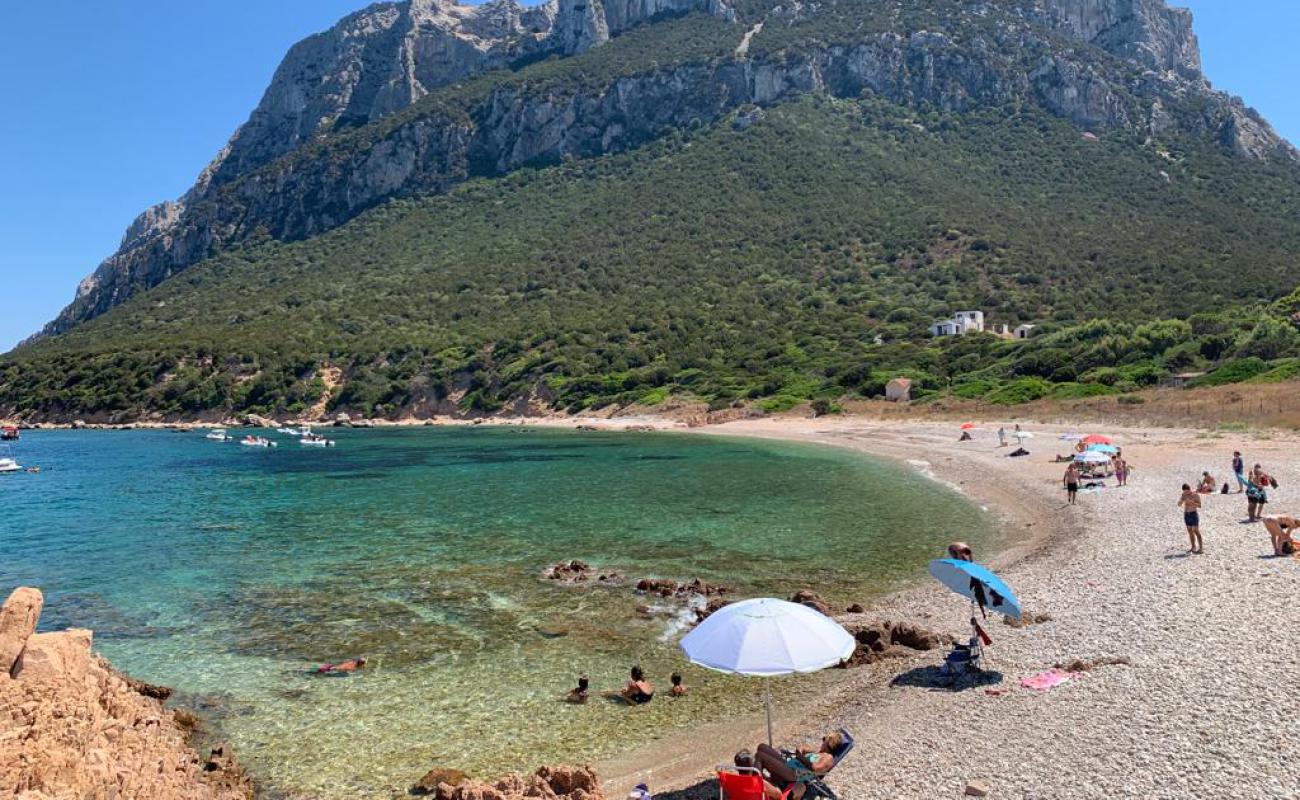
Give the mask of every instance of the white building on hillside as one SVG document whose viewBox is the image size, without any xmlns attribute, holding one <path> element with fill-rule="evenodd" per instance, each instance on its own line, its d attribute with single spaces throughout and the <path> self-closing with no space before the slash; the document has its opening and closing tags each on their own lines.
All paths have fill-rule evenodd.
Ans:
<svg viewBox="0 0 1300 800">
<path fill-rule="evenodd" d="M 1028 339 L 1032 332 L 1037 326 L 1033 324 L 1024 324 L 1016 327 L 1014 334 L 1016 339 Z"/>
<path fill-rule="evenodd" d="M 937 322 L 929 328 L 933 336 L 956 336 L 974 332 L 983 332 L 985 328 L 984 313 L 977 311 L 959 311 L 950 319 Z"/>
</svg>

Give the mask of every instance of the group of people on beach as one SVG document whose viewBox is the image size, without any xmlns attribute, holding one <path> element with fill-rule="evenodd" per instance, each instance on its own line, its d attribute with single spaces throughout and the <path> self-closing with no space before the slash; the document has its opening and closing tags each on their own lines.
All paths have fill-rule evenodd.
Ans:
<svg viewBox="0 0 1300 800">
<path fill-rule="evenodd" d="M 1269 502 L 1269 491 L 1278 488 L 1278 482 L 1257 463 L 1247 472 L 1241 451 L 1233 451 L 1232 468 L 1237 487 L 1236 494 L 1245 494 L 1247 501 L 1247 524 L 1261 522 L 1269 533 L 1274 555 L 1280 557 L 1297 555 L 1297 543 L 1292 533 L 1300 527 L 1300 520 L 1290 515 L 1264 515 L 1264 508 Z M 1203 554 L 1203 542 L 1200 529 L 1200 512 L 1203 506 L 1202 496 L 1214 494 L 1219 483 L 1206 470 L 1194 490 L 1190 484 L 1183 484 L 1178 506 L 1182 509 L 1190 543 L 1190 554 Z M 1218 491 L 1223 494 L 1231 494 L 1230 484 L 1225 482 Z"/>
<path fill-rule="evenodd" d="M 1072 505 L 1077 505 L 1077 497 L 1082 481 L 1099 481 L 1104 482 L 1105 475 L 1097 475 L 1096 471 L 1083 469 L 1077 461 L 1071 456 L 1062 480 L 1063 485 L 1067 493 L 1067 504 Z M 1110 471 L 1114 476 L 1119 487 L 1127 486 L 1128 481 L 1131 476 L 1132 468 L 1128 461 L 1124 458 L 1122 450 L 1117 448 L 1115 453 L 1110 456 L 1109 465 Z M 1086 447 L 1082 442 L 1075 447 L 1078 453 L 1086 452 Z"/>
<path fill-rule="evenodd" d="M 630 706 L 643 705 L 652 701 L 656 690 L 646 677 L 643 669 L 638 665 L 633 665 L 630 671 L 630 680 L 619 692 L 603 692 L 601 696 L 621 701 Z M 585 704 L 590 697 L 590 680 L 586 675 L 579 677 L 577 686 L 568 692 L 565 698 L 566 702 L 577 704 Z M 689 691 L 680 673 L 675 672 L 670 675 L 671 687 L 668 694 L 673 697 L 684 697 Z"/>
</svg>

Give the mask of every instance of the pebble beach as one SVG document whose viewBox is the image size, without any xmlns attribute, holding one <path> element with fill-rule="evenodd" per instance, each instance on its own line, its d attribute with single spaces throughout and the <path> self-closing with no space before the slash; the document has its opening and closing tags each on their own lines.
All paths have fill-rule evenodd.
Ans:
<svg viewBox="0 0 1300 800">
<path fill-rule="evenodd" d="M 845 726 L 859 743 L 829 781 L 842 798 L 940 798 L 972 795 L 1005 798 L 1294 798 L 1300 795 L 1300 697 L 1292 683 L 1300 636 L 1296 612 L 1300 560 L 1274 557 L 1262 524 L 1245 524 L 1245 495 L 1207 495 L 1201 515 L 1206 554 L 1192 557 L 1177 501 L 1180 489 L 1208 470 L 1223 484 L 1233 450 L 1242 450 L 1249 465 L 1260 461 L 1280 483 L 1266 512 L 1290 512 L 1300 476 L 1290 458 L 1295 439 L 1186 431 L 1108 431 L 1136 471 L 1128 486 L 1081 494 L 1078 507 L 1067 507 L 1055 455 L 1072 446 L 1056 438 L 1068 428 L 1034 425 L 1029 457 L 1013 459 L 996 443 L 996 426 L 983 425 L 972 442 L 957 443 L 956 425 L 877 424 L 844 420 L 752 420 L 713 428 L 709 433 L 787 438 L 853 448 L 909 462 L 924 475 L 952 484 L 1000 515 L 1003 523 L 1033 532 L 1022 545 L 988 561 L 1017 592 L 1026 610 L 1051 620 L 1017 629 L 991 617 L 985 626 L 994 640 L 985 665 L 995 675 L 955 691 L 939 686 L 934 674 L 943 654 L 932 651 L 855 670 L 836 695 L 812 707 L 783 710 L 778 739 L 811 742 L 823 731 Z M 649 774 L 681 791 L 668 797 L 700 797 L 714 764 L 728 762 L 733 748 L 758 739 L 757 729 L 711 733 L 693 758 L 677 759 L 675 771 L 648 769 L 644 759 L 605 764 L 608 790 Z M 862 616 L 914 620 L 962 636 L 966 610 L 959 599 L 932 583 L 878 602 Z M 1021 687 L 1022 679 L 1075 662 L 1101 663 L 1046 692 Z"/>
</svg>

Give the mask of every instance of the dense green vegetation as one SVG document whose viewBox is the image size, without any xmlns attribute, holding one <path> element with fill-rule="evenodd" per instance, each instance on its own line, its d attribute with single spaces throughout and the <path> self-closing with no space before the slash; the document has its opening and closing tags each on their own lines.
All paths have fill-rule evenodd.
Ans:
<svg viewBox="0 0 1300 800">
<path fill-rule="evenodd" d="M 753 401 L 776 411 L 803 400 L 876 395 L 894 374 L 911 374 L 922 397 L 944 392 L 998 403 L 1132 391 L 1175 371 L 1214 370 L 1204 381 L 1283 379 L 1299 372 L 1300 338 L 1288 317 L 1300 308 L 1300 296 L 1271 303 L 1300 282 L 1300 171 L 1291 165 L 1245 162 L 1191 141 L 1171 142 L 1172 158 L 1124 138 L 1085 142 L 1075 127 L 1034 109 L 919 113 L 873 99 L 811 98 L 773 109 L 748 129 L 725 122 L 668 138 L 631 153 L 472 181 L 447 195 L 393 201 L 332 232 L 301 242 L 257 241 L 210 259 L 71 332 L 0 357 L 0 410 L 63 416 L 193 415 L 213 409 L 295 413 L 323 396 L 322 365 L 339 367 L 345 379 L 329 406 L 372 415 L 421 410 L 493 411 L 532 391 L 568 409 L 694 396 L 718 406 Z M 1038 335 L 1020 343 L 979 335 L 938 342 L 925 332 L 931 321 L 964 307 L 982 308 L 994 323 L 1038 322 Z"/>
</svg>

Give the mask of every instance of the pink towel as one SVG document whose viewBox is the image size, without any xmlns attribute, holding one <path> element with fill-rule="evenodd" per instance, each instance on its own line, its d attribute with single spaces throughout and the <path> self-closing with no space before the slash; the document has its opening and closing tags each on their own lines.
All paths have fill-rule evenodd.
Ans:
<svg viewBox="0 0 1300 800">
<path fill-rule="evenodd" d="M 1023 679 L 1020 687 L 1044 691 L 1049 690 L 1071 679 L 1071 674 L 1060 670 L 1054 669 Z"/>
</svg>

